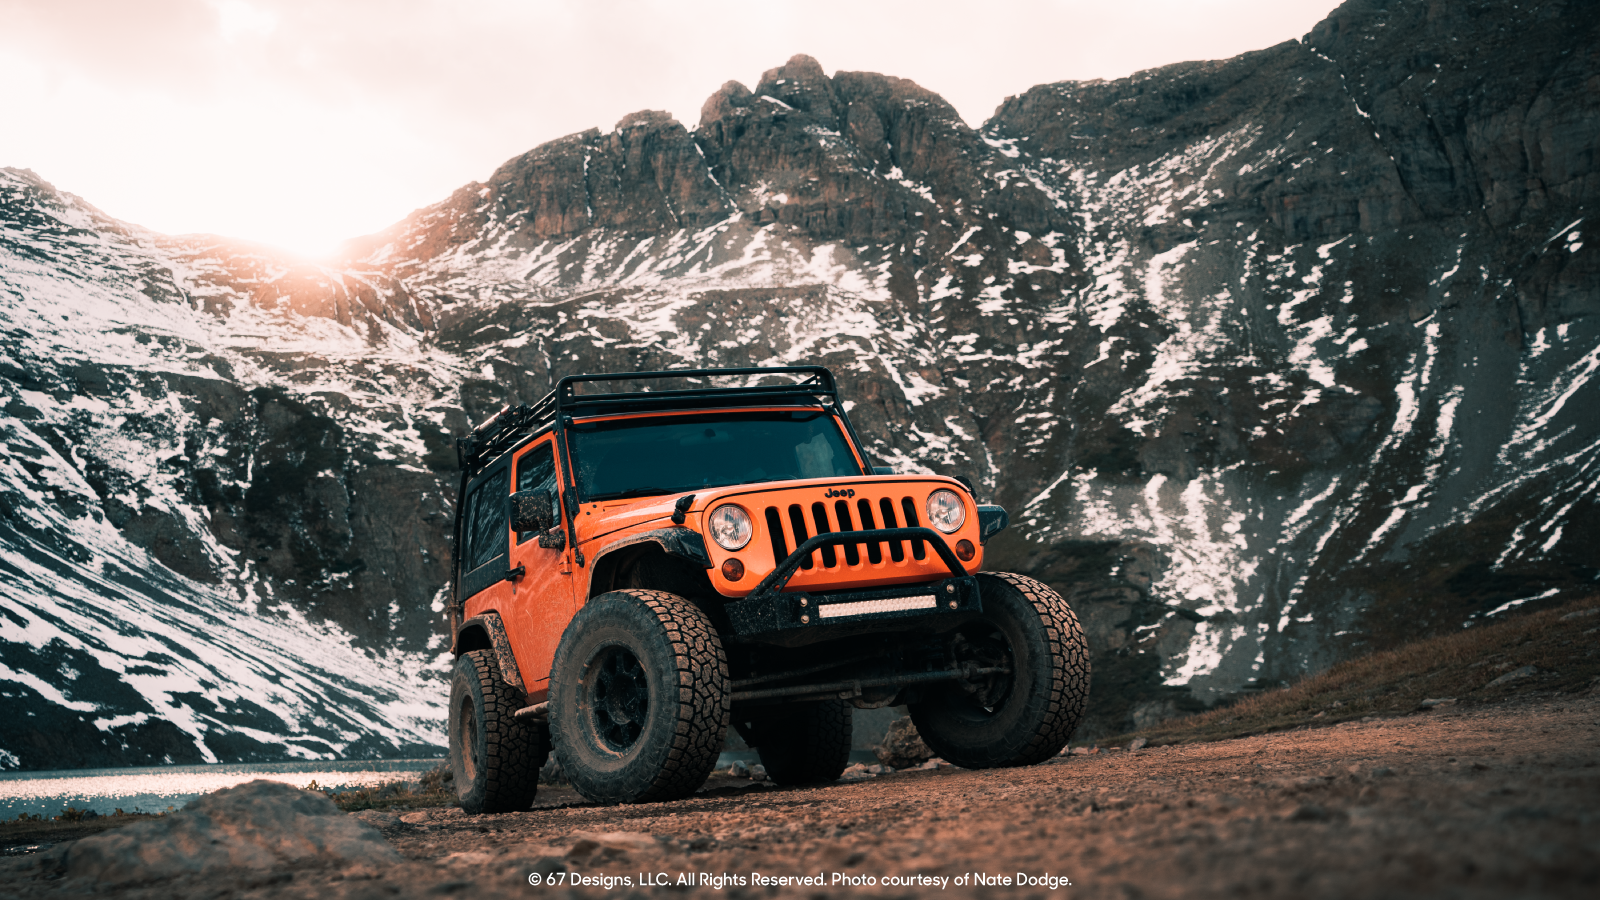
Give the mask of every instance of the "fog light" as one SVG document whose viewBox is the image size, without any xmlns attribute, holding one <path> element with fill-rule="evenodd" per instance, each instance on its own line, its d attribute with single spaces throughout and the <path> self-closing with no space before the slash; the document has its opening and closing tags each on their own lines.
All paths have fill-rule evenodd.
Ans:
<svg viewBox="0 0 1600 900">
<path fill-rule="evenodd" d="M 742 562 L 736 558 L 730 558 L 722 564 L 721 571 L 725 579 L 729 581 L 737 581 L 741 579 L 745 573 L 745 568 Z"/>
<path fill-rule="evenodd" d="M 964 538 L 956 543 L 955 552 L 958 558 L 964 562 L 971 561 L 975 555 L 975 549 L 973 544 Z"/>
</svg>

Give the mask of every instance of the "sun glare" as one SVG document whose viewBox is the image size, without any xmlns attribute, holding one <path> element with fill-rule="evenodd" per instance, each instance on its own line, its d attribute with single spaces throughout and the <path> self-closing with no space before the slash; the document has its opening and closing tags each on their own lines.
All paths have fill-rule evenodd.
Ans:
<svg viewBox="0 0 1600 900">
<path fill-rule="evenodd" d="M 212 5 L 218 15 L 220 31 L 224 39 L 231 42 L 242 37 L 264 37 L 270 35 L 277 27 L 277 16 L 269 10 L 263 10 L 243 0 L 213 0 Z"/>
<path fill-rule="evenodd" d="M 0 30 L 0 84 L 6 84 L 7 120 L 27 127 L 0 128 L 0 166 L 25 167 L 117 217 L 167 234 L 208 233 L 274 246 L 311 258 L 331 256 L 347 240 L 381 230 L 543 142 L 591 127 L 606 129 L 626 112 L 666 108 L 692 128 L 704 99 L 728 78 L 752 79 L 797 51 L 813 55 L 828 70 L 863 69 L 914 79 L 945 96 L 972 125 L 980 125 L 1004 96 L 1048 81 L 1087 77 L 1186 58 L 1215 58 L 1303 34 L 1337 0 L 1146 0 L 1110 7 L 1087 0 L 1005 0 L 969 28 L 951 28 L 954 0 L 873 6 L 858 30 L 834 27 L 840 16 L 856 14 L 849 0 L 789 0 L 765 10 L 784 37 L 779 43 L 727 41 L 726 30 L 744 19 L 737 0 L 697 0 L 700 16 L 684 17 L 675 3 L 644 4 L 624 22 L 577 2 L 460 4 L 423 0 L 394 13 L 376 0 L 321 4 L 268 0 L 205 0 L 199 14 L 148 15 L 114 3 L 92 24 L 51 4 L 27 5 Z M 1004 23 L 1010 16 L 1044 22 L 1021 36 Z M 877 35 L 904 30 L 905 40 L 885 43 Z"/>
</svg>

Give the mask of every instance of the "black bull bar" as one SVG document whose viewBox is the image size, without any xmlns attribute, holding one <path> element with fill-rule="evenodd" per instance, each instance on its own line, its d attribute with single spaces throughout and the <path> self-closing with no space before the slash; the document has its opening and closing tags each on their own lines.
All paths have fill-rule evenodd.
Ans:
<svg viewBox="0 0 1600 900">
<path fill-rule="evenodd" d="M 807 539 L 777 565 L 747 596 L 724 605 L 735 636 L 784 644 L 804 644 L 862 630 L 890 630 L 906 624 L 901 620 L 956 615 L 963 620 L 982 610 L 977 581 L 961 563 L 942 535 L 925 526 L 826 533 Z M 930 545 L 952 575 L 936 581 L 880 588 L 819 592 L 784 592 L 788 582 L 811 555 L 824 547 L 852 544 L 862 545 L 917 541 Z M 894 601 L 915 600 L 925 603 L 913 608 L 896 609 Z M 889 610 L 867 608 L 867 601 L 888 601 Z M 924 605 L 930 596 L 934 604 Z"/>
</svg>

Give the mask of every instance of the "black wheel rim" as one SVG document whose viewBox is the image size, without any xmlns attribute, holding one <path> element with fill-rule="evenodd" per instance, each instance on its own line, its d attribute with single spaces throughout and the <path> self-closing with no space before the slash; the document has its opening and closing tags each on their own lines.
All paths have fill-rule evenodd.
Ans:
<svg viewBox="0 0 1600 900">
<path fill-rule="evenodd" d="M 1002 668 L 1008 671 L 973 676 L 963 680 L 961 687 L 969 711 L 988 716 L 997 715 L 1011 695 L 1017 675 L 1015 661 L 1010 641 L 1001 630 L 988 623 L 978 622 L 961 629 L 952 641 L 951 650 L 953 661 L 958 668 Z"/>
<path fill-rule="evenodd" d="M 618 644 L 600 648 L 587 667 L 587 706 L 591 729 L 604 747 L 616 753 L 626 753 L 637 743 L 645 727 L 649 710 L 649 690 L 646 675 L 637 657 L 629 648 Z"/>
<path fill-rule="evenodd" d="M 460 757 L 464 776 L 467 782 L 475 781 L 478 764 L 477 719 L 473 702 L 470 696 L 463 699 L 458 717 L 458 726 L 457 741 L 460 748 Z"/>
</svg>

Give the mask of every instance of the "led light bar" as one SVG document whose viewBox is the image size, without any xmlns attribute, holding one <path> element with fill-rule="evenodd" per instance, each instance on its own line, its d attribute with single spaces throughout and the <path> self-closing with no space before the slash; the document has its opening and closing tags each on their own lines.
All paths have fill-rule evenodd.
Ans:
<svg viewBox="0 0 1600 900">
<path fill-rule="evenodd" d="M 823 619 L 874 614 L 917 609 L 933 609 L 937 604 L 936 598 L 932 595 L 915 596 L 830 604 L 825 604 L 818 607 L 819 616 Z"/>
</svg>

